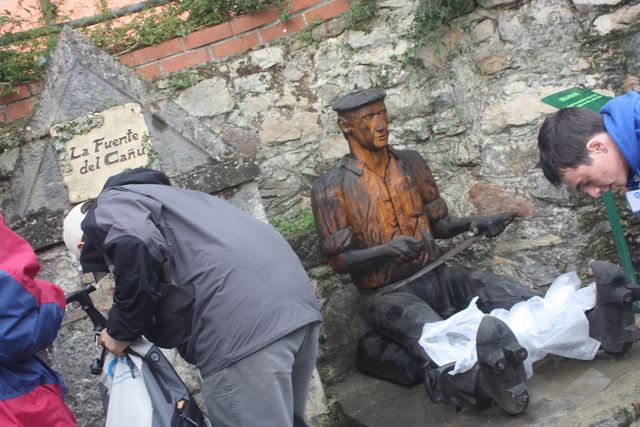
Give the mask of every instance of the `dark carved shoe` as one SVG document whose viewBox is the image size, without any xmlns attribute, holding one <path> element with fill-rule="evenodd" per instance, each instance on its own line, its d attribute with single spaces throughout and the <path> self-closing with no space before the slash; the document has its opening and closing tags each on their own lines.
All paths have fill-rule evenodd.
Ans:
<svg viewBox="0 0 640 427">
<path fill-rule="evenodd" d="M 476 388 L 479 401 L 492 401 L 506 412 L 513 415 L 522 413 L 529 404 L 529 395 L 527 389 L 527 380 L 523 362 L 527 357 L 527 350 L 519 344 L 515 336 L 506 323 L 492 316 L 485 316 L 481 322 L 477 333 L 476 342 L 479 369 Z"/>
<path fill-rule="evenodd" d="M 640 340 L 640 331 L 635 324 L 635 316 L 633 312 L 634 288 L 623 270 L 617 265 L 603 261 L 594 261 L 591 266 L 596 283 L 596 306 L 586 313 L 589 323 L 591 337 L 602 342 L 601 347 L 606 353 L 618 355 L 625 354 L 631 347 L 633 342 Z"/>
<path fill-rule="evenodd" d="M 519 414 L 525 410 L 529 402 L 525 372 L 523 362 L 527 356 L 527 350 L 519 344 L 514 334 L 504 322 L 492 316 L 485 316 L 479 326 L 476 339 L 476 345 L 478 356 L 478 363 L 469 371 L 454 375 L 447 374 L 454 368 L 454 363 L 440 367 L 426 365 L 425 370 L 425 387 L 430 398 L 435 403 L 453 404 L 458 411 L 463 404 L 469 404 L 481 409 L 489 407 L 494 403 L 510 414 Z"/>
</svg>

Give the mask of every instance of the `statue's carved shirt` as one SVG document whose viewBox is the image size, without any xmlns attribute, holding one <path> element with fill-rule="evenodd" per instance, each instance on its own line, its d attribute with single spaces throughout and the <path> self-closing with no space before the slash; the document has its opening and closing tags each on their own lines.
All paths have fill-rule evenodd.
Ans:
<svg viewBox="0 0 640 427">
<path fill-rule="evenodd" d="M 370 248 L 387 243 L 397 236 L 411 236 L 422 241 L 421 229 L 431 235 L 430 224 L 447 215 L 447 205 L 440 196 L 432 174 L 423 158 L 415 151 L 390 149 L 390 160 L 384 176 L 379 176 L 364 163 L 349 156 L 344 157 L 341 165 L 318 179 L 312 189 L 312 204 L 322 251 L 333 268 L 341 272 L 346 271 L 343 256 L 346 251 Z M 362 288 L 376 288 L 407 277 L 422 267 L 422 256 L 407 262 L 380 262 L 360 270 L 349 271 L 355 284 Z"/>
</svg>

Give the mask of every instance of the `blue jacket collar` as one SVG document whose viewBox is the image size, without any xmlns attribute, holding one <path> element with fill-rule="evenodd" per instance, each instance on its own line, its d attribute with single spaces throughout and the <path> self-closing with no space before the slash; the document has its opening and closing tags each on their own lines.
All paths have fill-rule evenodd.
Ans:
<svg viewBox="0 0 640 427">
<path fill-rule="evenodd" d="M 608 102 L 600 111 L 603 117 L 605 127 L 607 131 L 617 145 L 630 168 L 630 174 L 628 182 L 629 189 L 634 189 L 638 188 L 638 183 L 635 178 L 640 175 L 640 144 L 639 140 L 640 132 L 640 95 L 636 92 L 629 92 L 624 95 L 617 97 Z"/>
</svg>

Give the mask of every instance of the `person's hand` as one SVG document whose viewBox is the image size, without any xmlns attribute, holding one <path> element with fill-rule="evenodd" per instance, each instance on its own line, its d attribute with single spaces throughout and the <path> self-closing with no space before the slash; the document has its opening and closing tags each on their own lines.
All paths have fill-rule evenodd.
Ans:
<svg viewBox="0 0 640 427">
<path fill-rule="evenodd" d="M 387 247 L 388 255 L 398 262 L 406 262 L 415 259 L 422 250 L 422 242 L 410 236 L 396 236 L 386 245 Z"/>
<path fill-rule="evenodd" d="M 502 233 L 506 227 L 509 215 L 505 214 L 500 215 L 481 217 L 476 217 L 471 220 L 469 228 L 470 232 L 474 235 L 484 234 L 488 237 L 494 237 Z"/>
<path fill-rule="evenodd" d="M 99 341 L 102 346 L 117 356 L 123 356 L 125 350 L 129 345 L 131 341 L 124 341 L 118 340 L 110 336 L 105 327 L 100 333 L 100 337 Z"/>
</svg>

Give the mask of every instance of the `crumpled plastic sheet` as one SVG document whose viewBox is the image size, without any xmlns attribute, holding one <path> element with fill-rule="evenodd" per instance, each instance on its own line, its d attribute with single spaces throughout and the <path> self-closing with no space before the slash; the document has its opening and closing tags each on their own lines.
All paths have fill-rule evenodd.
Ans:
<svg viewBox="0 0 640 427">
<path fill-rule="evenodd" d="M 580 289 L 580 280 L 574 271 L 559 276 L 550 287 L 544 297 L 533 297 L 528 300 L 515 304 L 510 310 L 496 309 L 489 314 L 502 320 L 510 327 L 521 345 L 527 349 L 528 356 L 524 363 L 527 377 L 531 377 L 533 373 L 532 364 L 550 354 L 589 361 L 594 358 L 601 343 L 589 336 L 589 324 L 585 312 L 595 306 L 595 283 Z M 434 363 L 440 366 L 455 362 L 451 375 L 468 371 L 477 363 L 476 342 L 476 335 L 479 324 L 485 315 L 477 308 L 477 298 L 474 298 L 467 308 L 444 320 L 425 324 L 419 343 Z"/>
</svg>

